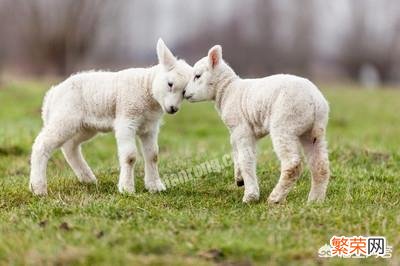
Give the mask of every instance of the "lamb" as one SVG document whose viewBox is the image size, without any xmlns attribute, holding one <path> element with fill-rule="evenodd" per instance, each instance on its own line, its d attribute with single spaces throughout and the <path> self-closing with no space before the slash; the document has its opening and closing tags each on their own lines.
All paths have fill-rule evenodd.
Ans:
<svg viewBox="0 0 400 266">
<path fill-rule="evenodd" d="M 194 74 L 184 93 L 184 97 L 191 102 L 210 100 L 215 102 L 215 106 L 224 123 L 229 130 L 233 150 L 234 172 L 235 179 L 238 186 L 245 186 L 243 201 L 246 203 L 259 200 L 259 187 L 256 172 L 256 141 L 270 133 L 274 150 L 280 160 L 281 170 L 279 181 L 268 198 L 269 203 L 280 203 L 284 200 L 298 178 L 301 171 L 301 146 L 303 147 L 312 175 L 311 189 L 307 201 L 324 201 L 330 174 L 326 139 L 325 135 L 328 119 L 329 107 L 327 102 L 316 86 L 308 80 L 300 77 L 284 74 L 274 75 L 257 79 L 240 79 L 222 58 L 222 47 L 218 45 L 210 49 L 207 56 L 201 59 L 193 66 Z"/>
<path fill-rule="evenodd" d="M 67 161 L 80 181 L 88 183 L 95 183 L 97 179 L 83 157 L 81 151 L 80 144 L 92 138 L 99 132 L 107 132 L 113 130 L 117 141 L 120 170 L 118 188 L 120 192 L 134 193 L 135 189 L 133 174 L 134 165 L 137 157 L 137 149 L 135 143 L 135 136 L 139 137 L 142 147 L 142 152 L 145 164 L 145 188 L 151 192 L 158 192 L 166 189 L 159 176 L 157 165 L 158 153 L 158 147 L 157 140 L 161 118 L 164 112 L 173 114 L 177 112 L 183 99 L 183 91 L 192 75 L 192 67 L 182 60 L 177 60 L 160 38 L 157 44 L 157 52 L 159 64 L 148 68 L 132 68 L 116 72 L 93 72 L 79 73 L 70 77 L 48 91 L 45 97 L 42 110 L 43 127 L 33 144 L 31 157 L 30 190 L 37 195 L 43 195 L 47 194 L 46 170 L 48 161 L 53 151 L 60 147 Z"/>
</svg>

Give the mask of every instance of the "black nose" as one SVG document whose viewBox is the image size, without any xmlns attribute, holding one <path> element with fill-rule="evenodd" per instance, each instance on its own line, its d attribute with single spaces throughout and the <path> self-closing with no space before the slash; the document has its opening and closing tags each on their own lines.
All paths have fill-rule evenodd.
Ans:
<svg viewBox="0 0 400 266">
<path fill-rule="evenodd" d="M 173 114 L 177 112 L 178 110 L 178 108 L 174 106 L 170 106 L 169 111 L 170 114 Z"/>
</svg>

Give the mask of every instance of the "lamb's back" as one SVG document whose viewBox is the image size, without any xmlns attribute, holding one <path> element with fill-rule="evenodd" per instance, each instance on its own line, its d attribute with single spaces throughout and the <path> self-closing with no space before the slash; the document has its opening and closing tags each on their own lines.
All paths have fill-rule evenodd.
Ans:
<svg viewBox="0 0 400 266">
<path fill-rule="evenodd" d="M 45 124 L 51 117 L 60 116 L 64 116 L 68 114 L 76 116 L 88 115 L 101 116 L 112 115 L 113 110 L 115 109 L 116 85 L 116 74 L 113 72 L 83 72 L 71 76 L 57 85 L 52 87 L 46 94 L 44 100 L 42 110 L 42 117 Z"/>
<path fill-rule="evenodd" d="M 327 102 L 317 87 L 307 79 L 289 74 L 278 74 L 263 78 L 253 79 L 244 79 L 236 89 L 237 97 L 235 98 L 240 98 L 241 113 L 246 120 L 250 124 L 256 129 L 269 131 L 271 123 L 279 124 L 284 127 L 289 127 L 293 124 L 299 123 L 309 127 L 314 123 L 316 114 L 322 110 L 323 116 L 327 116 Z"/>
</svg>

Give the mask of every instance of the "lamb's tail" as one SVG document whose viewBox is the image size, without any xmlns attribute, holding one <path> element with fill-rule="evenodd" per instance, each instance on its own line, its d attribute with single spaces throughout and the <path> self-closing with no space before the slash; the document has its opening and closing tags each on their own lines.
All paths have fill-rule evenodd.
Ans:
<svg viewBox="0 0 400 266">
<path fill-rule="evenodd" d="M 42 118 L 44 125 L 44 127 L 47 123 L 49 119 L 50 111 L 50 107 L 52 100 L 52 96 L 54 87 L 50 87 L 52 88 L 45 94 L 44 100 L 42 106 Z"/>
<path fill-rule="evenodd" d="M 315 107 L 315 118 L 313 126 L 311 131 L 311 135 L 313 139 L 314 144 L 317 140 L 324 139 L 325 135 L 325 133 L 328 121 L 329 113 L 329 105 L 328 103 L 324 98 L 323 101 L 318 101 L 316 106 Z"/>
</svg>

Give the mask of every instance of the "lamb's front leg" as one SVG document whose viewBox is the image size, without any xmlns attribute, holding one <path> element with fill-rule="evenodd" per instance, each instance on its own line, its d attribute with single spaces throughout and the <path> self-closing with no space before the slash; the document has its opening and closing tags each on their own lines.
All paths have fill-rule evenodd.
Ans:
<svg viewBox="0 0 400 266">
<path fill-rule="evenodd" d="M 144 134 L 139 135 L 141 141 L 142 147 L 142 151 L 145 164 L 145 176 L 144 180 L 146 189 L 150 192 L 158 192 L 167 190 L 165 186 L 160 178 L 157 165 L 158 157 L 158 146 L 157 142 L 158 136 L 158 125 L 156 125 L 154 129 Z"/>
<path fill-rule="evenodd" d="M 134 193 L 135 191 L 134 178 L 133 173 L 135 162 L 136 162 L 137 152 L 135 141 L 136 128 L 133 121 L 126 119 L 119 119 L 115 124 L 115 135 L 117 143 L 118 149 L 118 154 L 120 166 L 120 175 L 119 177 L 118 188 L 121 193 Z"/>
<path fill-rule="evenodd" d="M 242 176 L 240 170 L 238 159 L 238 150 L 236 146 L 236 142 L 231 138 L 231 143 L 233 151 L 232 153 L 234 166 L 234 176 L 236 183 L 236 185 L 240 187 L 244 185 L 243 177 Z"/>
<path fill-rule="evenodd" d="M 256 141 L 253 135 L 250 130 L 238 128 L 233 131 L 231 135 L 232 145 L 237 148 L 237 164 L 239 168 L 240 173 L 243 178 L 245 189 L 243 200 L 243 202 L 247 203 L 259 200 L 259 187 L 257 178 L 256 173 Z"/>
</svg>

